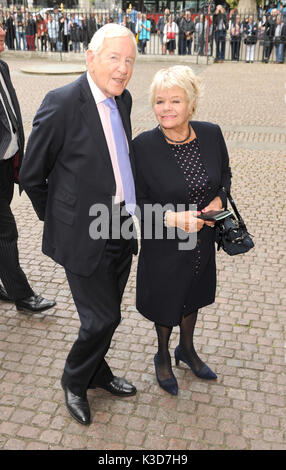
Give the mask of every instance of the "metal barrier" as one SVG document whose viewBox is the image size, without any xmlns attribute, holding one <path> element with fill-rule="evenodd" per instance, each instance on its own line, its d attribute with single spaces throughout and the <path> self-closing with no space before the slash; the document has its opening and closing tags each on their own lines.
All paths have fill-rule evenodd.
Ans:
<svg viewBox="0 0 286 470">
<path fill-rule="evenodd" d="M 213 15 L 203 14 L 199 12 L 191 13 L 190 36 L 186 37 L 182 23 L 183 13 L 173 13 L 173 20 L 174 38 L 170 39 L 166 33 L 168 25 L 159 26 L 163 14 L 142 14 L 137 12 L 132 17 L 132 12 L 124 13 L 119 8 L 115 10 L 95 9 L 88 11 L 77 10 L 63 11 L 56 9 L 28 10 L 23 7 L 15 7 L 14 10 L 0 10 L 0 20 L 6 32 L 6 47 L 11 50 L 47 51 L 63 53 L 79 53 L 85 51 L 94 33 L 104 24 L 114 22 L 126 26 L 137 36 L 139 54 L 156 55 L 191 55 L 199 57 L 205 57 L 207 64 L 210 57 L 214 57 L 218 61 L 266 61 L 275 62 L 275 52 L 274 37 L 265 37 L 265 27 L 266 17 L 257 18 L 257 14 L 240 16 L 239 33 L 234 39 L 232 35 L 232 28 L 235 23 L 235 16 L 228 16 L 228 28 L 223 38 L 217 38 L 217 32 L 213 30 Z M 252 48 L 245 44 L 246 33 L 245 26 L 249 15 L 257 19 L 257 31 L 256 41 Z M 138 34 L 143 17 L 150 31 Z M 285 50 L 282 54 L 284 60 Z M 286 48 L 284 43 L 282 50 Z"/>
</svg>

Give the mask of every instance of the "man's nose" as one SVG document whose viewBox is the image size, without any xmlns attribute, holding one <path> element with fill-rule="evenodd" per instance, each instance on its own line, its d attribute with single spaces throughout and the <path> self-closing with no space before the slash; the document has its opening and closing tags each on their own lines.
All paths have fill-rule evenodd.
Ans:
<svg viewBox="0 0 286 470">
<path fill-rule="evenodd" d="M 119 69 L 122 74 L 127 74 L 128 69 L 127 66 L 125 59 L 122 59 L 119 64 Z"/>
</svg>

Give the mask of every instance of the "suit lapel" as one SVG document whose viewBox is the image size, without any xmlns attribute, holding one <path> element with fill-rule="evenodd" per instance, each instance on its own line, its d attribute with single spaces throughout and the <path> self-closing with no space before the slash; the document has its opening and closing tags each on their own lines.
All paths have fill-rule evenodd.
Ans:
<svg viewBox="0 0 286 470">
<path fill-rule="evenodd" d="M 17 119 L 19 132 L 18 139 L 18 143 L 20 147 L 20 154 L 22 157 L 22 153 L 24 148 L 24 134 L 21 115 L 19 104 L 15 91 L 9 76 L 6 70 L 1 61 L 0 62 L 0 70 L 8 91 L 9 93 L 13 108 Z M 7 118 L 6 113 L 2 104 L 3 111 L 7 123 L 6 126 L 10 133 L 10 127 Z M 4 121 L 2 120 L 2 121 L 4 125 Z"/>
<path fill-rule="evenodd" d="M 105 160 L 107 165 L 113 173 L 112 164 L 104 132 L 98 110 L 88 83 L 86 73 L 80 77 L 81 95 L 81 101 L 80 110 L 83 118 L 86 124 L 89 129 L 91 138 L 94 140 L 95 146 L 95 151 L 100 153 Z"/>
<path fill-rule="evenodd" d="M 11 132 L 9 122 L 7 116 L 2 100 L 0 100 L 0 119 L 3 125 L 7 130 L 9 133 L 10 134 Z M 2 65 L 1 60 L 0 62 L 0 71 L 7 88 L 10 93 L 10 90 L 7 81 L 7 76 L 4 68 Z"/>
</svg>

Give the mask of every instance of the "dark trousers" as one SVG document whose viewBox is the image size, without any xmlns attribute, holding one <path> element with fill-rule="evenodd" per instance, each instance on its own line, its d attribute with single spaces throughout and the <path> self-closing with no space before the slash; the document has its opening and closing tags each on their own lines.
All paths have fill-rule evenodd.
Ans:
<svg viewBox="0 0 286 470">
<path fill-rule="evenodd" d="M 271 38 L 269 38 L 264 40 L 263 58 L 263 60 L 267 61 L 268 62 L 270 58 L 274 43 L 273 39 Z"/>
<path fill-rule="evenodd" d="M 0 160 L 0 278 L 10 298 L 14 300 L 22 299 L 33 295 L 33 292 L 24 273 L 19 264 L 19 257 L 17 244 L 18 234 L 16 223 L 12 212 L 10 206 L 13 196 L 14 189 L 13 168 L 13 160 Z"/>
<path fill-rule="evenodd" d="M 132 240 L 125 240 L 121 238 L 117 240 L 108 239 L 102 258 L 95 272 L 91 276 L 86 277 L 74 274 L 66 270 L 67 279 L 69 283 L 71 291 L 79 316 L 81 324 L 78 336 L 69 353 L 66 362 L 63 375 L 63 382 L 76 395 L 85 397 L 88 388 L 93 388 L 113 379 L 113 374 L 104 358 L 109 348 L 112 337 L 121 319 L 120 304 L 130 271 L 132 258 Z"/>
<path fill-rule="evenodd" d="M 191 55 L 192 43 L 192 39 L 186 39 L 186 36 L 181 36 L 179 39 L 179 55 L 187 55 L 185 54 Z"/>
<path fill-rule="evenodd" d="M 226 32 L 222 30 L 217 30 L 219 31 L 215 31 L 216 52 L 216 59 L 219 60 L 224 60 L 225 56 L 225 46 L 226 36 Z"/>
<path fill-rule="evenodd" d="M 231 40 L 231 60 L 239 60 L 240 52 L 240 46 L 241 42 L 240 39 L 234 38 L 232 39 Z"/>
</svg>

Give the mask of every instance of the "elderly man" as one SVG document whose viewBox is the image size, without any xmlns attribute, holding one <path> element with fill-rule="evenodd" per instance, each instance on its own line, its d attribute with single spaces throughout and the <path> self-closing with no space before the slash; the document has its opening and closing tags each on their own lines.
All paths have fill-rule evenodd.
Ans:
<svg viewBox="0 0 286 470">
<path fill-rule="evenodd" d="M 54 306 L 56 302 L 45 299 L 33 291 L 19 263 L 19 258 L 17 242 L 18 234 L 16 223 L 10 206 L 12 201 L 14 190 L 14 182 L 18 183 L 18 172 L 22 162 L 24 143 L 24 134 L 20 109 L 16 94 L 10 78 L 9 67 L 3 60 L 0 60 L 0 133 L 1 137 L 0 142 L 0 278 L 3 284 L 0 287 L 0 301 L 16 303 L 16 308 L 20 311 L 29 311 L 35 313 L 48 309 Z M 0 25 L 0 52 L 4 51 L 5 32 Z"/>
<path fill-rule="evenodd" d="M 73 417 L 82 424 L 89 424 L 91 420 L 87 392 L 88 388 L 103 388 L 116 395 L 129 396 L 136 394 L 136 388 L 125 380 L 113 375 L 105 359 L 114 332 L 120 321 L 120 303 L 130 271 L 132 256 L 137 250 L 137 239 L 122 236 L 122 229 L 114 237 L 111 228 L 119 212 L 120 227 L 132 222 L 135 205 L 130 116 L 132 101 L 130 93 L 125 89 L 131 77 L 136 54 L 136 43 L 133 33 L 124 27 L 113 23 L 100 28 L 93 37 L 86 55 L 88 70 L 73 83 L 48 93 L 35 117 L 22 168 L 20 179 L 40 219 L 44 221 L 43 252 L 64 267 L 81 323 L 78 337 L 68 354 L 61 383 L 64 390 L 67 408 Z M 90 216 L 98 213 L 97 207 L 102 207 L 101 226 L 110 227 L 106 237 L 97 235 L 92 229 L 94 220 Z"/>
</svg>

